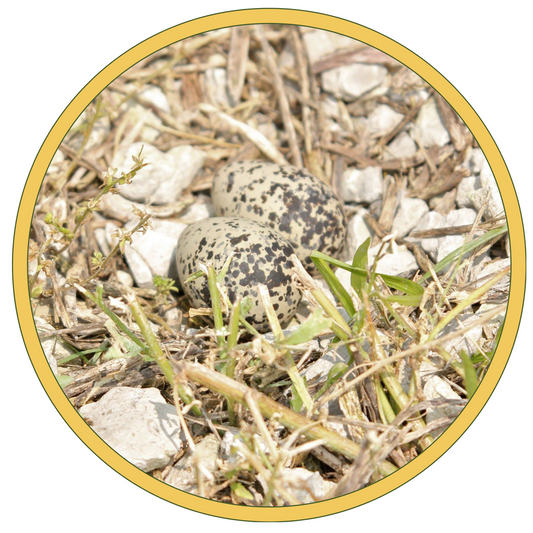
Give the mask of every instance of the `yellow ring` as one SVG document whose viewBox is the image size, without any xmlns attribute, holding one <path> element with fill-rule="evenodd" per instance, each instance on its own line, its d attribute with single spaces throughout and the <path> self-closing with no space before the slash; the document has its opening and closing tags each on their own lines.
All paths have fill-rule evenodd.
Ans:
<svg viewBox="0 0 533 533">
<path fill-rule="evenodd" d="M 142 42 L 119 57 L 91 80 L 66 108 L 46 138 L 33 164 L 21 199 L 15 230 L 13 254 L 13 276 L 16 307 L 25 344 L 38 377 L 50 398 L 66 422 L 87 446 L 116 471 L 140 487 L 168 501 L 189 509 L 219 517 L 255 521 L 287 521 L 320 517 L 353 508 L 375 499 L 397 488 L 427 468 L 452 446 L 473 421 L 488 400 L 500 378 L 510 355 L 517 333 L 523 306 L 526 268 L 524 231 L 517 197 L 506 165 L 493 139 L 481 120 L 461 94 L 437 71 L 418 56 L 398 43 L 370 29 L 340 18 L 312 12 L 283 9 L 252 9 L 221 13 L 193 20 L 168 29 Z M 470 129 L 486 156 L 498 183 L 503 200 L 509 226 L 512 272 L 508 310 L 498 349 L 486 375 L 474 396 L 454 423 L 429 449 L 394 474 L 370 486 L 348 495 L 331 500 L 305 505 L 280 508 L 264 508 L 237 506 L 207 500 L 178 490 L 143 473 L 120 456 L 100 439 L 82 419 L 63 393 L 49 367 L 37 336 L 32 315 L 28 288 L 27 267 L 28 241 L 32 216 L 38 193 L 48 166 L 60 143 L 76 119 L 92 100 L 118 76 L 133 65 L 156 51 L 173 43 L 200 33 L 231 26 L 262 23 L 289 24 L 312 27 L 342 34 L 364 42 L 388 54 L 407 66 L 423 78 L 448 101 Z"/>
</svg>

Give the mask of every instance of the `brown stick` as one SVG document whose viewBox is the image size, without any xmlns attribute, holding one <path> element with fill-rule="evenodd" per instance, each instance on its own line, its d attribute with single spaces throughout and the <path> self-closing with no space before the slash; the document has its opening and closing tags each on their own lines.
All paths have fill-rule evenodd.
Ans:
<svg viewBox="0 0 533 533">
<path fill-rule="evenodd" d="M 295 129 L 293 122 L 288 99 L 284 87 L 283 81 L 275 60 L 273 51 L 267 40 L 263 26 L 257 25 L 256 31 L 267 60 L 267 65 L 272 75 L 283 123 L 287 134 L 292 158 L 292 163 L 299 168 L 303 167 L 303 162 L 299 147 Z"/>
<path fill-rule="evenodd" d="M 241 383 L 199 364 L 180 362 L 174 364 L 178 375 L 207 387 L 211 390 L 226 396 L 231 396 L 234 401 L 246 405 L 248 395 L 253 398 L 263 417 L 270 419 L 275 415 L 278 421 L 286 428 L 290 430 L 298 430 L 310 440 L 316 440 L 320 439 L 325 441 L 324 446 L 334 452 L 340 453 L 350 459 L 354 460 L 359 456 L 360 448 L 356 443 L 319 424 L 318 424 L 287 408 L 263 394 Z M 378 467 L 380 473 L 384 476 L 388 475 L 395 471 L 397 467 L 384 460 Z"/>
<path fill-rule="evenodd" d="M 361 167 L 375 166 L 379 167 L 386 171 L 403 170 L 412 167 L 418 166 L 424 163 L 425 159 L 423 155 L 419 153 L 415 154 L 414 156 L 400 159 L 394 159 L 386 161 L 380 161 L 367 157 L 353 149 L 338 144 L 328 143 L 321 143 L 321 147 L 326 150 L 342 155 L 357 162 Z"/>
</svg>

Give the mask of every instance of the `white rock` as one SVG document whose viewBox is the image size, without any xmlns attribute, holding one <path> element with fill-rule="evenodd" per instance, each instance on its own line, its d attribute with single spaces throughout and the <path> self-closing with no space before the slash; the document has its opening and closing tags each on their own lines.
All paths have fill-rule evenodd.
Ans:
<svg viewBox="0 0 533 533">
<path fill-rule="evenodd" d="M 158 275 L 166 277 L 173 277 L 172 270 L 174 263 L 174 255 L 178 237 L 188 225 L 168 219 L 152 219 L 153 229 L 148 230 L 146 234 L 137 232 L 132 237 L 132 246 L 126 246 L 124 255 L 137 286 L 144 288 L 155 288 L 153 281 L 153 275 Z M 132 221 L 125 225 L 125 229 L 132 229 L 138 222 Z"/>
<path fill-rule="evenodd" d="M 296 62 L 292 41 L 288 41 L 283 48 L 277 59 L 278 68 L 281 70 L 286 69 L 284 70 L 289 70 L 295 68 Z"/>
<path fill-rule="evenodd" d="M 163 126 L 163 122 L 149 106 L 152 106 L 166 113 L 171 113 L 171 109 L 166 95 L 160 87 L 153 85 L 146 85 L 139 93 L 139 99 L 129 99 L 121 105 L 120 109 L 124 114 L 122 123 L 124 127 L 125 134 L 122 142 L 122 146 L 126 146 L 131 144 L 137 140 L 149 144 L 154 143 L 160 134 L 159 126 Z M 135 83 L 126 84 L 126 90 L 130 93 L 137 93 L 138 87 Z M 123 98 L 122 97 L 114 103 L 118 106 Z"/>
<path fill-rule="evenodd" d="M 104 228 L 107 243 L 108 247 L 112 248 L 117 245 L 118 240 L 116 232 L 119 231 L 119 227 L 113 222 L 107 222 Z"/>
<path fill-rule="evenodd" d="M 446 217 L 446 226 L 457 227 L 459 226 L 473 224 L 477 215 L 474 209 L 462 208 L 464 209 L 453 210 L 448 213 Z"/>
<path fill-rule="evenodd" d="M 340 118 L 339 104 L 337 99 L 330 95 L 325 95 L 325 97 L 321 99 L 320 104 L 325 117 L 337 120 Z"/>
<path fill-rule="evenodd" d="M 488 161 L 484 160 L 480 174 L 481 188 L 475 191 L 469 195 L 469 198 L 476 209 L 479 211 L 484 204 L 488 204 L 484 212 L 483 216 L 486 220 L 500 217 L 505 215 L 503 203 L 497 183 L 490 168 Z"/>
<path fill-rule="evenodd" d="M 188 207 L 179 217 L 180 222 L 188 224 L 211 217 L 215 216 L 215 213 L 211 197 L 205 195 L 199 194 L 195 203 Z"/>
<path fill-rule="evenodd" d="M 391 77 L 391 88 L 389 91 L 388 96 L 392 101 L 402 103 L 417 103 L 426 100 L 429 96 L 427 83 L 420 76 L 410 69 L 406 67 L 402 67 L 394 72 Z"/>
<path fill-rule="evenodd" d="M 340 50 L 354 50 L 365 47 L 365 44 L 343 35 L 322 30 L 314 30 L 303 33 L 303 40 L 306 47 L 310 63 L 312 64 L 329 55 Z"/>
<path fill-rule="evenodd" d="M 510 266 L 510 258 L 505 258 L 496 260 L 484 265 L 474 271 L 473 275 L 474 279 L 478 280 L 476 284 L 477 288 L 489 281 L 492 277 Z M 510 275 L 508 273 L 489 289 L 489 293 L 490 297 L 504 299 L 508 298 L 510 283 Z"/>
<path fill-rule="evenodd" d="M 105 256 L 109 255 L 110 251 L 109 245 L 107 241 L 106 234 L 104 228 L 95 228 L 93 233 L 101 253 Z"/>
<path fill-rule="evenodd" d="M 119 194 L 107 194 L 102 197 L 100 204 L 103 213 L 106 217 L 125 223 L 131 220 L 138 220 L 139 218 L 132 210 L 133 203 Z M 142 208 L 144 204 L 136 204 L 137 207 Z"/>
<path fill-rule="evenodd" d="M 390 253 L 386 253 L 378 262 L 376 270 L 378 273 L 406 277 L 411 273 L 416 272 L 419 268 L 416 260 L 413 254 L 404 246 L 395 246 Z M 379 250 L 380 244 L 374 247 L 369 249 L 369 263 L 371 266 Z"/>
<path fill-rule="evenodd" d="M 157 108 L 167 113 L 171 113 L 171 108 L 166 95 L 160 87 L 152 85 L 147 85 L 138 95 L 148 102 Z"/>
<path fill-rule="evenodd" d="M 385 67 L 378 65 L 353 63 L 355 64 L 343 66 L 333 68 L 322 73 L 322 86 L 325 91 L 332 94 L 337 97 L 347 101 L 352 101 L 378 87 L 386 81 L 388 72 Z"/>
<path fill-rule="evenodd" d="M 244 459 L 245 459 L 245 455 L 239 450 L 240 447 L 245 445 L 242 437 L 235 428 L 230 428 L 224 435 L 220 448 L 220 452 L 221 458 L 231 464 L 238 463 Z M 256 445 L 266 456 L 269 452 L 268 447 L 262 437 L 255 433 L 253 436 L 255 446 Z"/>
<path fill-rule="evenodd" d="M 340 362 L 346 364 L 351 360 L 346 346 L 340 346 L 335 349 L 329 350 L 321 357 L 306 369 L 303 374 L 307 381 L 307 382 L 311 382 L 314 378 L 320 382 L 324 381 L 327 377 L 330 371 L 335 364 Z"/>
<path fill-rule="evenodd" d="M 393 110 L 391 107 L 384 104 L 380 104 L 369 114 L 367 124 L 371 134 L 377 137 L 383 136 L 384 135 L 395 128 L 400 123 L 405 116 Z"/>
<path fill-rule="evenodd" d="M 505 318 L 506 314 L 505 310 L 492 317 L 489 321 L 484 323 L 483 328 L 486 338 L 493 340 L 492 344 L 491 349 L 495 349 L 495 339 L 497 332 Z M 479 308 L 476 312 L 476 316 L 480 318 L 486 313 L 491 311 L 500 304 L 484 303 Z"/>
<path fill-rule="evenodd" d="M 384 160 L 388 160 L 396 158 L 412 157 L 417 151 L 417 147 L 415 142 L 407 132 L 403 131 L 395 137 L 396 138 L 387 145 L 384 154 Z"/>
<path fill-rule="evenodd" d="M 426 202 L 420 199 L 403 196 L 401 200 L 392 225 L 392 232 L 396 234 L 396 236 L 401 238 L 405 236 L 418 224 L 422 217 L 429 212 L 429 208 Z"/>
<path fill-rule="evenodd" d="M 210 68 L 205 71 L 206 92 L 210 102 L 217 107 L 224 109 L 231 107 L 230 104 L 226 89 L 227 83 L 226 68 Z"/>
<path fill-rule="evenodd" d="M 341 185 L 341 197 L 344 202 L 371 203 L 381 198 L 383 190 L 383 175 L 381 167 L 367 167 L 362 170 L 354 168 L 349 168 L 344 171 L 343 178 Z"/>
<path fill-rule="evenodd" d="M 460 235 L 448 235 L 439 239 L 439 242 L 437 256 L 437 263 L 443 259 L 449 254 L 455 250 L 463 246 L 467 234 Z M 454 227 L 473 224 L 476 218 L 476 211 L 472 209 L 463 208 L 458 210 L 450 211 L 446 218 L 445 227 Z"/>
<path fill-rule="evenodd" d="M 337 278 L 341 283 L 348 293 L 350 292 L 351 282 L 351 274 L 349 271 L 339 268 L 335 271 L 335 274 Z M 347 263 L 350 264 L 352 263 Z"/>
<path fill-rule="evenodd" d="M 134 143 L 127 148 L 118 150 L 113 160 L 113 166 L 119 169 L 116 175 L 129 172 L 133 164 L 132 156 L 137 156 L 144 145 L 142 156 L 147 166 L 141 169 L 133 179 L 131 184 L 118 187 L 121 195 L 130 200 L 143 203 L 166 204 L 174 202 L 186 187 L 190 184 L 205 160 L 205 153 L 188 145 L 178 146 L 165 153 L 160 151 L 152 145 L 140 143 Z"/>
<path fill-rule="evenodd" d="M 123 270 L 117 270 L 116 274 L 117 280 L 119 283 L 127 287 L 133 287 L 134 282 L 132 276 L 127 272 Z"/>
<path fill-rule="evenodd" d="M 480 148 L 473 148 L 469 147 L 467 153 L 465 160 L 461 166 L 468 169 L 473 175 L 478 175 L 481 173 L 483 166 L 486 161 L 484 154 Z"/>
<path fill-rule="evenodd" d="M 479 350 L 476 345 L 480 339 L 483 333 L 483 327 L 480 325 L 470 329 L 465 333 L 458 336 L 443 343 L 443 348 L 452 355 L 459 354 L 463 349 L 469 356 Z M 447 335 L 456 332 L 460 332 L 462 328 L 479 319 L 479 316 L 477 316 L 469 309 L 460 314 L 459 317 L 453 320 L 444 328 L 439 336 Z"/>
<path fill-rule="evenodd" d="M 345 252 L 347 257 L 348 262 L 352 259 L 356 251 L 363 242 L 373 237 L 374 233 L 364 220 L 364 216 L 368 211 L 365 209 L 361 209 L 348 221 Z"/>
<path fill-rule="evenodd" d="M 190 493 L 197 493 L 198 487 L 197 469 L 199 468 L 204 477 L 208 476 L 218 469 L 217 461 L 219 446 L 219 441 L 213 434 L 209 434 L 196 444 L 196 448 L 194 452 L 188 451 L 186 455 L 173 467 L 165 478 L 165 483 Z"/>
<path fill-rule="evenodd" d="M 63 153 L 59 148 L 54 155 L 47 171 L 47 173 L 55 173 L 60 171 L 64 163 L 65 159 L 65 157 Z"/>
<path fill-rule="evenodd" d="M 415 122 L 416 139 L 425 147 L 430 147 L 435 145 L 441 147 L 450 142 L 450 136 L 443 123 L 438 111 L 434 98 L 431 98 L 421 106 Z"/>
<path fill-rule="evenodd" d="M 442 399 L 461 400 L 460 396 L 453 390 L 449 384 L 436 375 L 429 375 L 439 370 L 428 362 L 421 362 L 421 372 L 426 373 L 429 377 L 423 378 L 423 389 L 424 395 L 427 400 L 437 400 Z M 426 417 L 426 423 L 441 419 L 450 417 L 454 418 L 459 415 L 462 409 L 461 405 L 441 405 L 443 406 L 428 407 Z M 435 439 L 442 434 L 446 429 L 445 427 L 430 433 Z"/>
<path fill-rule="evenodd" d="M 327 494 L 336 486 L 336 483 L 324 480 L 318 472 L 311 472 L 303 468 L 291 468 L 293 469 L 284 468 L 282 474 L 282 485 L 288 489 L 301 503 L 312 503 L 324 499 Z"/>
<path fill-rule="evenodd" d="M 418 221 L 417 225 L 413 228 L 412 232 L 423 231 L 445 227 L 446 223 L 446 217 L 435 211 L 429 211 Z M 429 256 L 434 260 L 436 260 L 437 254 L 439 248 L 440 240 L 439 238 L 421 238 L 408 237 L 407 241 L 418 243 Z"/>
<path fill-rule="evenodd" d="M 52 326 L 43 319 L 39 317 L 35 317 L 35 323 L 37 331 L 43 351 L 54 375 L 58 375 L 57 365 L 57 361 L 73 354 L 74 352 L 60 337 L 54 334 L 55 330 Z"/>
<path fill-rule="evenodd" d="M 92 429 L 115 451 L 141 470 L 148 472 L 167 466 L 182 445 L 180 422 L 174 406 L 166 403 L 159 390 L 155 388 L 142 389 L 123 387 L 116 387 L 109 391 L 97 402 L 83 406 L 79 411 L 85 420 L 90 420 Z"/>
<path fill-rule="evenodd" d="M 470 195 L 476 191 L 482 188 L 481 179 L 477 176 L 464 177 L 457 187 L 456 203 L 459 208 L 466 207 L 470 208 L 474 206 L 473 205 L 470 199 Z"/>
<path fill-rule="evenodd" d="M 160 134 L 158 127 L 163 126 L 163 121 L 149 108 L 136 101 L 129 101 L 126 106 L 127 110 L 125 112 L 123 122 L 124 126 L 129 126 L 122 141 L 122 145 L 127 146 L 138 140 L 146 144 L 151 144 L 156 141 Z"/>
</svg>

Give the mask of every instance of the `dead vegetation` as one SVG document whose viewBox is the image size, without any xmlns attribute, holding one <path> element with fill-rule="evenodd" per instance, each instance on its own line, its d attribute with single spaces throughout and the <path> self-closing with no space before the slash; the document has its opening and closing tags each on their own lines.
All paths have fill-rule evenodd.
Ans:
<svg viewBox="0 0 533 533">
<path fill-rule="evenodd" d="M 68 133 L 44 180 L 35 211 L 29 248 L 31 299 L 42 341 L 51 339 L 67 351 L 58 356 L 58 376 L 75 408 L 96 401 L 113 387 L 158 387 L 170 403 L 175 401 L 192 459 L 188 464 L 195 476 L 188 489 L 207 498 L 247 505 L 289 505 L 346 494 L 397 470 L 428 447 L 461 411 L 490 364 L 509 289 L 501 283 L 508 270 L 479 279 L 472 276 L 477 260 L 487 254 L 491 259 L 506 258 L 504 217 L 484 217 L 485 206 L 471 225 L 430 229 L 411 237 L 430 239 L 458 233 L 466 242 L 446 264 L 435 263 L 414 239 L 389 238 L 401 189 L 410 197 L 426 200 L 432 210 L 445 215 L 454 208 L 459 182 L 470 173 L 463 164 L 476 141 L 448 104 L 411 71 L 388 56 L 361 43 L 341 47 L 324 56 L 310 52 L 309 29 L 286 26 L 223 29 L 188 39 L 161 50 L 132 67 L 103 91 Z M 351 288 L 342 293 L 338 308 L 327 299 L 326 289 L 301 272 L 294 273 L 308 301 L 297 318 L 298 327 L 286 335 L 272 319 L 273 336 L 244 336 L 235 305 L 226 312 L 236 321 L 225 333 L 203 325 L 197 315 L 214 310 L 192 311 L 168 281 L 160 279 L 155 289 L 130 286 L 124 273 L 130 270 L 121 253 L 139 231 L 150 231 L 150 218 L 187 220 L 187 210 L 209 191 L 212 176 L 224 162 L 258 158 L 305 167 L 340 193 L 346 167 L 379 167 L 386 173 L 382 201 L 370 205 L 364 219 L 373 231 L 372 244 L 395 247 L 403 244 L 414 253 L 419 269 L 411 281 L 422 289 L 419 294 L 376 275 L 363 252 L 353 264 Z M 123 228 L 130 215 L 122 217 L 105 202 L 119 186 L 133 179 L 143 165 L 142 153 L 126 177 L 110 173 L 117 150 L 140 140 L 165 152 L 176 146 L 191 145 L 206 152 L 203 166 L 177 200 L 165 205 L 134 204 L 139 223 L 133 230 Z M 352 101 L 337 97 L 337 114 L 327 116 L 321 73 L 353 63 L 379 65 L 387 69 L 386 82 Z M 388 147 L 401 131 L 412 128 L 425 100 L 407 96 L 423 88 L 434 100 L 451 141 L 439 147 L 419 144 L 415 155 L 394 158 Z M 384 104 L 404 117 L 386 133 L 372 134 L 363 119 Z M 117 243 L 105 256 L 95 235 L 111 219 L 118 227 Z M 219 456 L 213 469 L 206 469 L 198 449 L 208 434 L 214 436 Z M 329 353 L 334 363 L 327 372 L 303 379 L 306 369 Z M 151 473 L 165 482 L 184 455 L 180 453 L 168 467 Z M 336 484 L 310 487 L 308 477 L 296 477 L 304 471 Z M 453 393 L 428 396 L 431 381 Z M 475 327 L 483 330 L 474 343 L 464 341 Z M 347 204 L 348 215 L 356 209 Z M 54 329 L 44 331 L 43 322 Z"/>
</svg>

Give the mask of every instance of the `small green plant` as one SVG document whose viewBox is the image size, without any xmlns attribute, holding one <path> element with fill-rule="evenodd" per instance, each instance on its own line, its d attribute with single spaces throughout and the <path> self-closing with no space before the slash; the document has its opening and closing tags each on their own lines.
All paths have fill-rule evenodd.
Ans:
<svg viewBox="0 0 533 533">
<path fill-rule="evenodd" d="M 137 173 L 148 164 L 142 160 L 142 148 L 138 155 L 133 157 L 134 165 L 128 173 L 122 173 L 119 177 L 115 176 L 117 169 L 110 169 L 104 174 L 101 190 L 97 196 L 82 203 L 74 213 L 72 223 L 58 220 L 52 213 L 47 213 L 44 218 L 44 222 L 50 227 L 50 235 L 37 250 L 30 248 L 29 260 L 36 259 L 37 265 L 34 273 L 29 281 L 30 293 L 34 298 L 39 296 L 42 292 L 42 284 L 36 284 L 40 272 L 46 270 L 52 260 L 58 259 L 70 246 L 82 226 L 92 218 L 94 212 L 98 211 L 102 197 L 106 194 L 114 194 L 118 192 L 116 186 L 130 183 Z M 122 254 L 127 243 L 131 242 L 131 236 L 138 231 L 145 233 L 150 227 L 150 215 L 132 206 L 134 212 L 140 219 L 139 223 L 131 230 L 127 231 L 121 230 L 117 232 L 118 242 L 106 258 L 100 252 L 96 252 L 91 259 L 94 270 L 93 274 L 85 281 L 76 280 L 83 285 L 99 276 L 103 272 L 109 261 L 119 250 Z"/>
<path fill-rule="evenodd" d="M 165 304 L 168 302 L 168 298 L 171 292 L 179 293 L 179 289 L 175 285 L 175 280 L 165 277 L 156 274 L 153 278 L 153 284 L 155 285 L 157 293 L 155 298 L 162 303 Z"/>
</svg>

